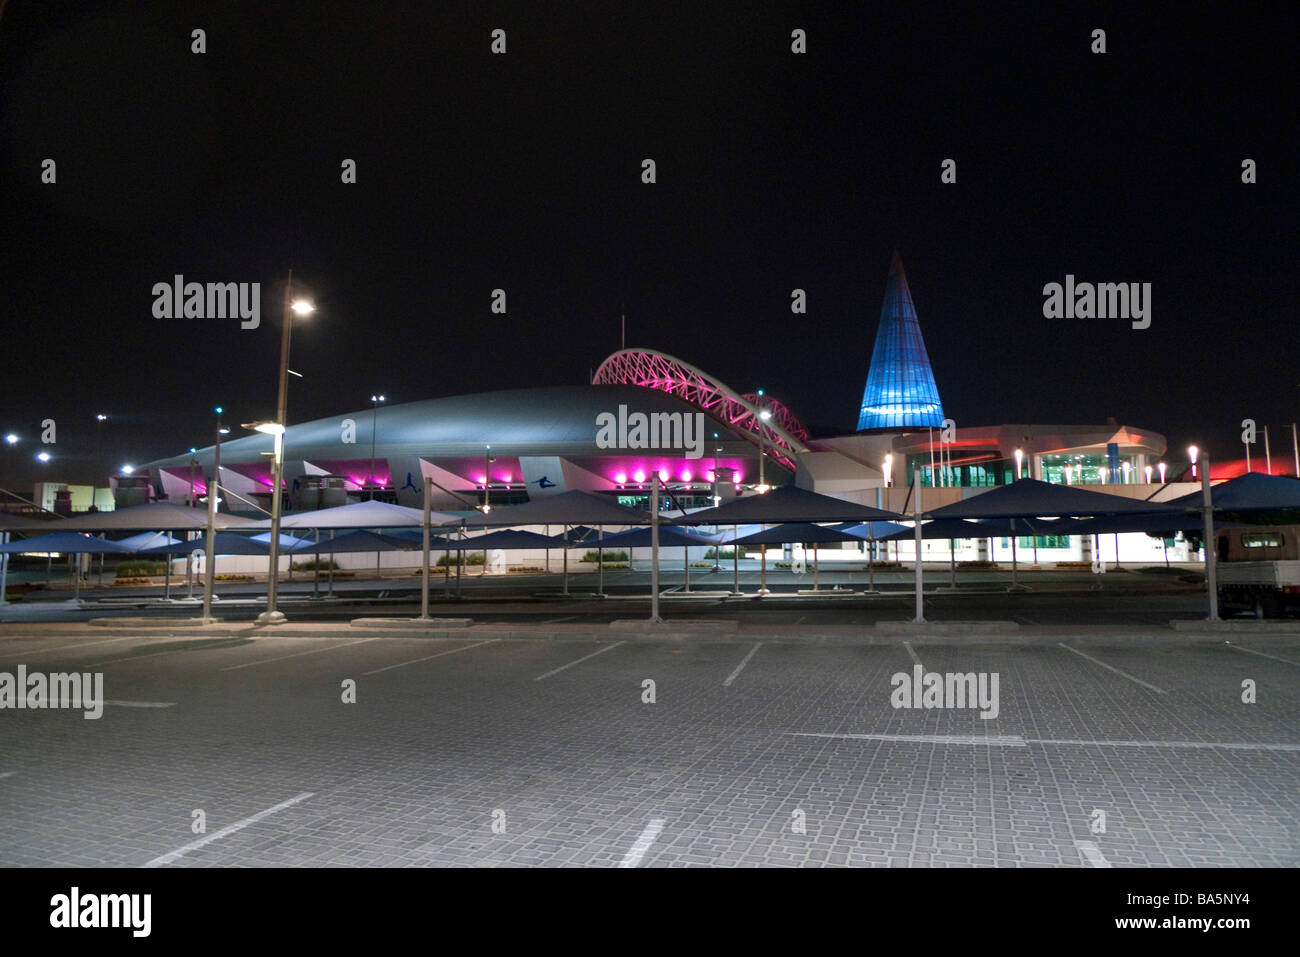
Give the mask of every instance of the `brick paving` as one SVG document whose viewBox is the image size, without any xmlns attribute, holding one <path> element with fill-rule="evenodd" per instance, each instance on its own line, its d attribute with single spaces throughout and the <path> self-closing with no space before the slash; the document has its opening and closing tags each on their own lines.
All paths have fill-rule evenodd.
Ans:
<svg viewBox="0 0 1300 957">
<path fill-rule="evenodd" d="M 894 710 L 889 677 L 914 663 L 901 641 L 850 644 L 765 641 L 728 687 L 723 684 L 754 646 L 752 640 L 633 640 L 541 680 L 537 678 L 614 641 L 501 639 L 451 655 L 428 656 L 483 640 L 335 634 L 322 638 L 194 639 L 151 635 L 81 648 L 74 637 L 7 632 L 0 640 L 0 670 L 103 670 L 108 700 L 176 703 L 173 708 L 106 707 L 102 720 L 86 721 L 79 711 L 0 711 L 0 826 L 0 866 L 139 866 L 193 842 L 192 811 L 204 810 L 208 835 L 306 792 L 313 796 L 190 851 L 170 866 L 618 866 L 654 819 L 665 822 L 638 866 L 1090 866 L 1075 842 L 1092 841 L 1113 866 L 1297 866 L 1300 857 L 1300 637 L 1230 637 L 1284 661 L 1236 653 L 1214 636 L 1120 634 L 1000 641 L 996 636 L 930 643 L 921 635 L 908 640 L 927 671 L 999 673 L 1000 714 L 984 721 L 974 709 Z M 1069 652 L 1058 643 L 1077 646 L 1130 678 Z M 1242 680 L 1256 681 L 1258 704 L 1241 703 Z M 341 683 L 357 681 L 357 703 L 343 704 Z M 642 703 L 644 680 L 655 681 L 656 703 Z M 1089 830 L 1094 811 L 1105 812 L 1105 833 Z"/>
</svg>

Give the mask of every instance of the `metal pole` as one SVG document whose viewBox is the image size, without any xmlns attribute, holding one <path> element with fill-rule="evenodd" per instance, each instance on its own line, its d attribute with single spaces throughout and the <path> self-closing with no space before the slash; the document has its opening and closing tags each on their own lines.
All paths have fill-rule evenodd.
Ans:
<svg viewBox="0 0 1300 957">
<path fill-rule="evenodd" d="M 1012 588 L 1015 588 L 1017 584 L 1017 551 L 1015 519 L 1013 517 L 1010 521 L 1010 535 L 1012 555 Z"/>
<path fill-rule="evenodd" d="M 868 529 L 869 533 L 868 538 L 869 546 L 868 555 L 869 591 L 875 593 L 874 582 L 874 555 L 876 544 L 874 537 L 872 524 L 868 522 Z"/>
<path fill-rule="evenodd" d="M 914 474 L 914 540 L 916 553 L 915 570 L 915 616 L 913 620 L 916 623 L 924 623 L 923 604 L 922 536 L 921 469 L 917 469 Z"/>
<path fill-rule="evenodd" d="M 1293 435 L 1293 450 L 1295 457 L 1295 475 L 1300 479 L 1300 441 L 1297 437 L 1297 424 L 1293 423 L 1292 427 Z"/>
<path fill-rule="evenodd" d="M 208 513 L 205 548 L 204 588 L 203 607 L 201 622 L 206 624 L 212 620 L 211 614 L 214 580 L 215 517 L 219 492 L 219 481 L 215 474 L 208 488 Z"/>
<path fill-rule="evenodd" d="M 733 523 L 733 538 L 732 542 L 733 550 L 733 595 L 741 595 L 738 583 L 738 558 L 739 546 L 736 540 L 738 536 L 738 525 Z"/>
<path fill-rule="evenodd" d="M 567 596 L 569 594 L 568 563 L 569 545 L 567 537 L 569 526 L 565 523 L 562 527 L 562 535 L 565 540 L 565 545 L 563 549 L 563 594 Z"/>
<path fill-rule="evenodd" d="M 603 526 L 598 526 L 598 546 L 597 550 L 598 580 L 598 586 L 597 593 L 603 596 L 603 550 L 599 544 L 603 539 Z"/>
<path fill-rule="evenodd" d="M 429 620 L 430 557 L 430 530 L 432 477 L 424 477 L 424 495 L 422 532 L 423 570 L 421 588 L 421 620 Z"/>
<path fill-rule="evenodd" d="M 6 598 L 7 578 L 9 559 L 9 553 L 0 554 L 0 605 L 5 604 Z M 0 544 L 8 544 L 10 541 L 10 532 L 0 532 Z"/>
<path fill-rule="evenodd" d="M 1266 457 L 1266 474 L 1271 475 L 1271 454 L 1268 427 L 1264 426 L 1264 433 Z"/>
<path fill-rule="evenodd" d="M 272 489 L 271 537 L 269 555 L 269 573 L 266 612 L 257 619 L 265 624 L 281 624 L 286 618 L 276 607 L 277 592 L 283 467 L 284 434 L 287 412 L 287 378 L 292 322 L 291 294 L 292 274 L 290 269 L 285 290 L 284 313 L 282 332 L 276 422 L 280 429 L 276 434 Z"/>
<path fill-rule="evenodd" d="M 690 593 L 690 576 L 689 546 L 683 546 L 685 583 L 684 584 L 684 593 Z"/>
<path fill-rule="evenodd" d="M 814 542 L 814 586 L 813 590 L 816 591 L 819 589 L 819 576 L 818 547 L 818 543 Z"/>
<path fill-rule="evenodd" d="M 651 480 L 651 545 L 652 551 L 651 574 L 651 611 L 650 622 L 655 623 L 661 621 L 659 611 L 659 480 L 656 472 Z"/>
<path fill-rule="evenodd" d="M 1217 565 L 1215 549 L 1212 496 L 1210 482 L 1210 462 L 1207 454 L 1201 477 L 1204 545 L 1207 588 L 1208 592 L 1209 608 L 1208 620 L 1219 620 L 1217 585 Z"/>
<path fill-rule="evenodd" d="M 313 586 L 313 598 L 319 598 L 319 570 L 320 554 L 318 550 L 319 542 L 319 528 L 313 530 L 314 536 L 313 547 L 313 563 L 314 567 Z"/>
</svg>

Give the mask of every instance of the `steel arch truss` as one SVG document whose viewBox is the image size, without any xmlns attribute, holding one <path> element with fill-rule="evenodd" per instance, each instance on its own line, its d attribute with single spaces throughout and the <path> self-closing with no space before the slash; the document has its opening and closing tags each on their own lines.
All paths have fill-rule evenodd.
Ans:
<svg viewBox="0 0 1300 957">
<path fill-rule="evenodd" d="M 698 368 L 667 354 L 652 350 L 629 349 L 616 352 L 605 359 L 593 376 L 593 384 L 622 384 L 654 389 L 674 395 L 721 421 L 736 433 L 762 449 L 783 466 L 793 471 L 796 467 L 792 456 L 805 452 L 808 432 L 795 416 L 783 405 L 770 397 L 738 393 Z M 769 417 L 764 421 L 759 414 L 768 411 Z"/>
</svg>

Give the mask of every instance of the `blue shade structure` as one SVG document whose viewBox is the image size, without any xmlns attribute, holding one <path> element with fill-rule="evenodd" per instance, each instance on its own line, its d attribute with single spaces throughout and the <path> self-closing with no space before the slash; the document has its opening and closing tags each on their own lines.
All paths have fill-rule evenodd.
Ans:
<svg viewBox="0 0 1300 957">
<path fill-rule="evenodd" d="M 894 429 L 902 430 L 942 426 L 944 415 L 911 295 L 899 255 L 895 250 L 891 265 L 874 349 L 860 409 L 857 430 Z"/>
</svg>

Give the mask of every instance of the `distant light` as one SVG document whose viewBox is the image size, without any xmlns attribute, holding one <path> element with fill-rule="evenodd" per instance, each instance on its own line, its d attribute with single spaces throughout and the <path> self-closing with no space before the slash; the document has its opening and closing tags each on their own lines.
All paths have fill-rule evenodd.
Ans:
<svg viewBox="0 0 1300 957">
<path fill-rule="evenodd" d="M 1158 464 L 1160 476 L 1160 480 L 1163 485 L 1166 481 L 1166 474 L 1167 466 L 1163 461 Z"/>
<path fill-rule="evenodd" d="M 771 486 L 767 484 L 761 484 L 755 486 L 755 491 L 759 494 L 764 494 L 771 490 Z"/>
<path fill-rule="evenodd" d="M 613 478 L 615 483 L 621 485 L 627 483 L 627 476 L 626 472 L 617 472 Z"/>
<path fill-rule="evenodd" d="M 40 461 L 44 463 L 49 461 L 50 457 L 49 453 L 42 451 L 35 456 Z"/>
<path fill-rule="evenodd" d="M 660 481 L 665 483 L 668 481 L 670 474 L 667 468 L 660 468 L 658 471 L 658 476 Z"/>
<path fill-rule="evenodd" d="M 101 422 L 107 420 L 108 416 L 104 414 L 97 414 L 96 419 Z"/>
<path fill-rule="evenodd" d="M 129 464 L 122 466 L 121 471 L 123 474 L 130 475 L 134 473 L 135 467 Z"/>
<path fill-rule="evenodd" d="M 244 427 L 260 433 L 273 435 L 282 434 L 286 431 L 282 424 L 273 422 L 257 422 L 244 425 Z"/>
<path fill-rule="evenodd" d="M 189 450 L 191 454 L 197 453 L 197 449 L 195 447 L 191 447 Z"/>
<path fill-rule="evenodd" d="M 1146 465 L 1144 469 L 1147 484 L 1151 483 L 1153 468 L 1151 465 Z"/>
<path fill-rule="evenodd" d="M 230 433 L 230 429 L 227 427 L 223 427 L 217 430 L 219 435 L 225 435 Z"/>
<path fill-rule="evenodd" d="M 291 306 L 292 311 L 300 316 L 309 315 L 315 311 L 315 307 L 308 300 L 295 300 Z"/>
<path fill-rule="evenodd" d="M 217 406 L 219 407 L 215 407 L 214 411 L 219 415 L 223 413 L 224 411 L 223 407 Z"/>
<path fill-rule="evenodd" d="M 386 397 L 383 395 L 372 395 L 372 402 L 381 402 L 386 401 Z"/>
<path fill-rule="evenodd" d="M 760 413 L 760 418 L 764 421 L 768 421 L 771 417 L 771 412 L 767 409 L 763 409 Z"/>
<path fill-rule="evenodd" d="M 5 441 L 11 445 L 15 444 L 19 441 L 19 437 L 16 434 L 10 433 L 5 435 Z"/>
<path fill-rule="evenodd" d="M 642 469 L 636 469 L 633 474 L 633 481 L 639 484 L 645 482 L 646 478 L 646 472 Z"/>
</svg>

